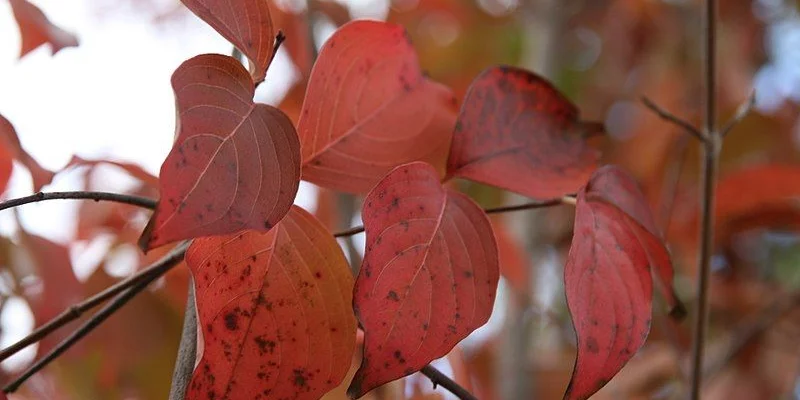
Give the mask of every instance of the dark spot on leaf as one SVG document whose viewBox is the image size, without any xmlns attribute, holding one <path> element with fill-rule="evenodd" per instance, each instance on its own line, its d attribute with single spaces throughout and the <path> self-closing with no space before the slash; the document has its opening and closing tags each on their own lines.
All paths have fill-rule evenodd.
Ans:
<svg viewBox="0 0 800 400">
<path fill-rule="evenodd" d="M 586 340 L 586 348 L 590 353 L 597 354 L 599 351 L 599 346 L 596 339 L 592 336 L 588 336 Z"/>
<path fill-rule="evenodd" d="M 227 329 L 232 331 L 238 329 L 238 317 L 235 313 L 231 312 L 230 312 L 225 315 L 224 320 L 225 318 L 225 325 Z"/>
<path fill-rule="evenodd" d="M 399 298 L 396 292 L 392 290 L 391 289 L 388 293 L 386 298 L 388 299 L 396 302 L 399 301 Z"/>
</svg>

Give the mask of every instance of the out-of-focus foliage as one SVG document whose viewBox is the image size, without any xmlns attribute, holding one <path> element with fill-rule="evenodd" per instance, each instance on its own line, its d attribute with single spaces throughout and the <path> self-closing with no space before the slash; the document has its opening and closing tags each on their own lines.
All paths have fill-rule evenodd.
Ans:
<svg viewBox="0 0 800 400">
<path fill-rule="evenodd" d="M 602 144 L 605 163 L 619 164 L 637 177 L 676 262 L 677 289 L 691 311 L 695 284 L 697 197 L 700 158 L 695 141 L 642 106 L 638 98 L 644 94 L 661 106 L 699 126 L 702 106 L 700 1 L 630 0 L 379 0 L 368 1 L 272 0 L 274 25 L 288 36 L 284 47 L 300 74 L 278 107 L 297 123 L 320 32 L 366 13 L 407 27 L 424 72 L 449 87 L 461 102 L 469 84 L 484 68 L 503 63 L 545 73 L 583 112 L 582 119 L 605 121 L 609 136 Z M 757 108 L 727 136 L 721 159 L 722 181 L 748 181 L 720 191 L 711 300 L 712 306 L 708 356 L 709 368 L 703 399 L 787 397 L 798 385 L 800 313 L 795 305 L 800 284 L 800 202 L 800 181 L 791 176 L 772 182 L 778 172 L 764 168 L 751 180 L 745 175 L 755 164 L 780 164 L 782 173 L 800 168 L 800 75 L 797 68 L 800 57 L 800 1 L 720 1 L 718 105 L 720 122 L 733 115 L 753 88 L 757 89 Z M 508 282 L 498 299 L 510 320 L 514 306 L 532 327 L 519 352 L 502 329 L 489 329 L 454 350 L 445 360 L 459 382 L 482 399 L 498 399 L 509 393 L 509 382 L 528 380 L 530 398 L 560 399 L 570 379 L 576 348 L 560 282 L 569 244 L 572 210 L 563 206 L 524 217 L 520 214 L 497 216 L 493 226 L 504 228 L 499 237 L 501 270 Z M 180 265 L 22 388 L 12 399 L 82 399 L 165 398 L 169 388 L 188 281 L 187 267 Z M 143 214 L 129 206 L 99 203 L 82 204 L 75 243 L 107 243 L 107 253 L 96 263 L 99 267 L 86 280 L 74 276 L 65 247 L 23 232 L 0 241 L 0 299 L 26 301 L 38 326 L 63 309 L 121 279 L 112 266 L 127 263 L 142 267 L 164 253 L 160 248 L 143 257 L 133 246 L 143 227 Z M 593 398 L 678 398 L 686 381 L 681 367 L 688 355 L 689 323 L 678 324 L 656 314 L 650 337 L 634 359 Z M 133 17 L 152 19 L 154 26 L 190 16 L 179 2 L 107 0 L 97 8 L 132 7 L 141 12 Z M 415 374 L 369 393 L 366 398 L 441 398 L 443 390 L 430 391 L 429 382 Z M 130 167 L 76 162 L 85 173 L 86 189 L 105 190 L 92 179 L 95 169 L 123 167 L 137 183 L 129 192 L 154 197 L 158 190 L 151 179 Z M 487 207 L 514 200 L 506 192 L 460 181 L 456 184 Z M 327 227 L 337 224 L 335 200 L 330 191 L 319 190 L 316 215 Z M 26 169 L 40 168 L 19 148 L 2 157 L 18 159 Z M 508 374 L 505 364 L 514 357 L 525 367 Z M 341 387 L 323 398 L 344 399 L 346 387 Z M 54 345 L 60 334 L 40 344 L 39 353 Z M 356 356 L 345 382 L 349 382 L 361 360 Z M 6 382 L 13 374 L 2 370 L 0 378 Z M 495 313 L 501 326 L 503 313 Z"/>
</svg>

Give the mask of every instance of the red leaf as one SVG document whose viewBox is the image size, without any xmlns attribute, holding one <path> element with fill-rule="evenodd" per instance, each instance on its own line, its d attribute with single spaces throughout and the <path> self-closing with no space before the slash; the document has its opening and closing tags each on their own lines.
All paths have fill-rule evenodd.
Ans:
<svg viewBox="0 0 800 400">
<path fill-rule="evenodd" d="M 73 167 L 83 166 L 94 167 L 101 164 L 105 164 L 117 167 L 127 172 L 130 176 L 136 178 L 148 187 L 158 188 L 158 178 L 145 170 L 139 165 L 133 163 L 107 160 L 93 160 L 85 159 L 74 154 L 69 163 L 61 170 L 64 170 Z"/>
<path fill-rule="evenodd" d="M 359 193 L 365 193 L 395 166 L 418 160 L 429 162 L 443 175 L 456 110 L 456 101 L 449 89 L 424 77 L 420 69 L 416 54 L 404 29 L 398 25 L 382 22 L 361 20 L 348 23 L 339 29 L 324 45 L 312 70 L 307 92 L 298 126 L 303 158 L 303 179 L 335 190 Z"/>
<path fill-rule="evenodd" d="M 10 4 L 21 34 L 22 44 L 20 52 L 20 58 L 41 45 L 49 42 L 51 46 L 51 53 L 54 54 L 66 47 L 73 47 L 78 45 L 77 38 L 72 34 L 51 23 L 39 8 L 30 3 L 26 0 L 10 0 Z"/>
<path fill-rule="evenodd" d="M 236 235 L 196 239 L 187 252 L 186 260 L 196 280 L 198 321 L 203 335 L 203 353 L 190 384 L 187 399 L 228 398 L 256 399 L 267 398 L 317 399 L 338 384 L 348 371 L 354 351 L 356 334 L 356 321 L 350 309 L 352 278 L 347 262 L 340 248 L 329 232 L 311 214 L 294 206 L 284 219 L 267 233 L 248 231 Z"/>
<path fill-rule="evenodd" d="M 657 287 L 664 297 L 668 304 L 672 315 L 680 319 L 686 315 L 686 309 L 675 292 L 673 286 L 674 271 L 672 262 L 643 193 L 632 177 L 622 169 L 612 166 L 605 166 L 597 170 L 590 183 L 589 197 L 603 201 L 615 206 L 627 216 L 626 221 L 646 252 L 656 280 Z"/>
<path fill-rule="evenodd" d="M 299 143 L 293 126 L 287 117 L 274 107 L 253 103 L 254 84 L 238 61 L 228 56 L 207 54 L 195 57 L 183 63 L 172 76 L 172 85 L 176 95 L 178 117 L 177 140 L 161 168 L 160 181 L 161 199 L 148 227 L 139 242 L 144 250 L 181 239 L 232 233 L 245 229 L 267 230 L 273 226 L 288 212 L 298 189 L 300 176 Z"/>
<path fill-rule="evenodd" d="M 436 170 L 426 163 L 416 162 L 398 167 L 385 177 L 366 197 L 362 215 L 366 232 L 366 254 L 355 286 L 354 307 L 365 332 L 364 359 L 348 391 L 351 397 L 359 397 L 377 386 L 417 371 L 433 360 L 446 355 L 458 342 L 487 321 L 493 306 L 498 279 L 498 250 L 488 217 L 479 206 L 463 194 L 443 188 Z"/>
<path fill-rule="evenodd" d="M 51 171 L 44 168 L 32 157 L 22 147 L 15 129 L 11 123 L 4 117 L 0 114 L 0 139 L 8 151 L 15 159 L 24 165 L 30 172 L 33 182 L 33 188 L 36 192 L 40 191 L 43 186 L 51 182 L 55 174 Z"/>
<path fill-rule="evenodd" d="M 586 399 L 606 384 L 627 362 L 644 343 L 650 327 L 652 292 L 652 281 L 647 252 L 638 237 L 637 227 L 631 224 L 631 218 L 618 208 L 604 200 L 601 193 L 593 192 L 595 181 L 603 181 L 603 174 L 614 171 L 605 167 L 598 171 L 588 185 L 578 194 L 573 240 L 565 268 L 565 288 L 568 306 L 577 336 L 578 346 L 577 358 L 565 399 Z"/>
<path fill-rule="evenodd" d="M 250 61 L 250 72 L 254 81 L 259 82 L 263 81 L 274 54 L 274 43 L 275 35 L 270 15 L 268 0 L 229 0 L 225 1 L 207 0 L 181 0 L 183 4 L 212 27 L 241 51 Z"/>
<path fill-rule="evenodd" d="M 456 125 L 448 165 L 448 174 L 499 187 L 535 198 L 552 198 L 575 192 L 587 181 L 597 164 L 599 154 L 587 145 L 586 138 L 602 131 L 602 124 L 581 122 L 577 108 L 544 79 L 527 71 L 510 67 L 494 67 L 485 71 L 474 80 L 467 94 Z"/>
<path fill-rule="evenodd" d="M 37 327 L 41 326 L 57 316 L 66 309 L 82 300 L 85 294 L 81 283 L 74 274 L 68 249 L 64 246 L 39 236 L 30 234 L 21 229 L 18 234 L 21 246 L 27 253 L 34 266 L 40 285 L 30 286 L 26 292 L 26 296 L 32 309 Z M 44 354 L 49 351 L 69 335 L 70 330 L 76 326 L 74 321 L 64 329 L 47 336 L 39 343 L 38 354 Z"/>
<path fill-rule="evenodd" d="M 4 192 L 10 179 L 13 168 L 12 156 L 6 148 L 5 146 L 0 146 L 0 193 Z"/>
</svg>

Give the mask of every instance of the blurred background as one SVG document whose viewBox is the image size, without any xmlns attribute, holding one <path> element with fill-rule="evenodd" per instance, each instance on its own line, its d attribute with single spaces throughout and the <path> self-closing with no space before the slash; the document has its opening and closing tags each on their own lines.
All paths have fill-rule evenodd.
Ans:
<svg viewBox="0 0 800 400">
<path fill-rule="evenodd" d="M 272 2 L 273 21 L 288 36 L 255 99 L 278 106 L 296 121 L 315 53 L 335 28 L 354 18 L 384 19 L 404 25 L 413 39 L 423 69 L 462 98 L 473 78 L 486 67 L 498 64 L 518 65 L 547 77 L 579 106 L 585 119 L 604 121 L 609 135 L 599 143 L 606 162 L 624 166 L 640 181 L 674 256 L 678 292 L 693 313 L 695 291 L 699 150 L 694 140 L 641 105 L 641 95 L 699 126 L 703 101 L 701 1 L 682 0 L 264 0 Z M 722 154 L 713 267 L 711 324 L 703 399 L 800 399 L 800 202 L 800 14 L 796 0 L 721 0 L 718 46 L 720 122 L 731 117 L 754 89 L 756 108 L 727 136 Z M 78 46 L 55 50 L 47 44 L 20 56 L 23 45 L 10 1 L 0 0 L 0 114 L 11 122 L 31 159 L 17 158 L 4 198 L 26 196 L 43 185 L 44 190 L 104 190 L 156 197 L 158 168 L 171 147 L 174 131 L 174 100 L 168 78 L 181 62 L 202 52 L 231 53 L 231 45 L 175 0 L 30 0 Z M 501 253 L 503 278 L 493 318 L 435 365 L 482 399 L 560 399 L 569 380 L 575 356 L 575 340 L 564 298 L 562 268 L 570 244 L 573 208 L 563 207 L 493 217 Z M 0 215 L 0 346 L 6 347 L 69 306 L 132 274 L 164 253 L 157 250 L 144 257 L 134 244 L 149 215 L 125 205 L 68 201 L 33 204 Z M 183 317 L 188 271 L 180 265 L 49 367 L 32 378 L 11 399 L 161 399 L 167 396 Z M 676 322 L 665 316 L 663 303 L 657 298 L 649 341 L 622 372 L 594 397 L 598 399 L 679 399 L 687 385 L 690 321 Z M 335 230 L 358 224 L 359 199 L 326 191 L 304 183 L 296 201 Z M 433 399 L 453 397 L 416 374 L 369 393 L 369 399 Z M 0 364 L 0 381 L 6 382 L 67 335 L 72 325 Z M 527 199 L 479 185 L 457 182 L 459 187 L 486 207 L 523 202 Z M 351 261 L 357 265 L 364 237 L 342 242 Z M 325 398 L 345 398 L 342 387 Z"/>
</svg>

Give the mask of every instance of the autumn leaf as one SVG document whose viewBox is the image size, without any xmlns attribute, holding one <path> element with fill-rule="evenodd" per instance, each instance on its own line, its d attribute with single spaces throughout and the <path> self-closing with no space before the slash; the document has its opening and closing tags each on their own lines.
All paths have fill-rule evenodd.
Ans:
<svg viewBox="0 0 800 400">
<path fill-rule="evenodd" d="M 499 276 L 497 247 L 488 217 L 479 206 L 463 194 L 442 188 L 437 170 L 419 161 L 395 168 L 366 197 L 362 213 L 366 234 L 366 254 L 356 282 L 353 305 L 365 333 L 364 359 L 347 393 L 354 399 L 382 384 L 418 371 L 430 362 L 447 354 L 458 342 L 487 321 L 492 309 Z"/>
<path fill-rule="evenodd" d="M 78 45 L 77 38 L 72 34 L 51 23 L 40 9 L 26 0 L 10 0 L 11 7 L 19 28 L 22 41 L 20 53 L 20 59 L 24 56 L 41 45 L 47 43 L 51 44 L 51 53 L 54 54 L 66 47 L 73 47 Z"/>
<path fill-rule="evenodd" d="M 402 26 L 383 22 L 361 20 L 348 23 L 335 32 L 324 45 L 312 70 L 298 126 L 303 158 L 303 179 L 331 189 L 356 193 L 365 193 L 393 168 L 404 163 L 419 160 L 429 162 L 443 176 L 457 106 L 455 99 L 449 89 L 426 78 L 420 69 L 416 54 Z"/>
<path fill-rule="evenodd" d="M 644 196 L 634 179 L 626 172 L 620 168 L 613 166 L 604 166 L 596 172 L 591 181 L 589 197 L 612 204 L 624 214 L 623 218 L 646 251 L 657 287 L 664 297 L 668 304 L 670 314 L 679 319 L 685 317 L 686 309 L 675 292 L 673 285 L 674 274 L 673 263 Z"/>
<path fill-rule="evenodd" d="M 262 0 L 230 0 L 222 2 L 213 0 L 181 0 L 183 4 L 212 27 L 243 53 L 250 61 L 250 72 L 254 81 L 258 83 L 264 80 L 267 69 L 271 62 L 274 55 L 274 45 L 275 35 L 270 15 L 268 1 Z"/>
<path fill-rule="evenodd" d="M 245 229 L 268 230 L 288 212 L 298 189 L 300 176 L 299 144 L 293 125 L 283 113 L 271 106 L 253 103 L 254 84 L 241 64 L 231 57 L 209 54 L 198 56 L 184 62 L 172 75 L 172 84 L 176 97 L 178 117 L 176 141 L 160 170 L 160 199 L 156 210 L 140 241 L 140 247 L 148 249 L 181 239 L 232 233 Z"/>
<path fill-rule="evenodd" d="M 41 190 L 43 186 L 49 184 L 52 180 L 55 174 L 51 171 L 44 168 L 29 154 L 23 149 L 16 131 L 12 123 L 0 114 L 0 145 L 4 147 L 12 157 L 24 165 L 29 171 L 32 178 L 34 191 L 37 192 Z"/>
<path fill-rule="evenodd" d="M 461 177 L 509 190 L 528 196 L 541 199 L 554 198 L 576 192 L 588 179 L 596 166 L 600 154 L 588 146 L 585 139 L 602 131 L 602 124 L 582 122 L 576 107 L 544 79 L 528 71 L 511 67 L 493 67 L 485 71 L 474 80 L 467 94 L 456 124 L 447 169 L 450 176 Z"/>
<path fill-rule="evenodd" d="M 628 193 L 627 176 L 620 180 L 620 171 L 613 167 L 604 167 L 596 172 L 590 181 L 578 194 L 573 239 L 564 271 L 566 297 L 577 338 L 577 357 L 571 380 L 564 399 L 586 399 L 609 382 L 645 342 L 650 329 L 652 294 L 652 280 L 648 250 L 656 247 L 651 243 L 643 243 L 642 239 L 655 238 L 622 209 L 610 202 L 619 199 L 623 208 L 632 206 L 626 200 L 635 199 L 635 193 Z M 617 197 L 605 198 L 616 192 L 626 193 Z M 642 210 L 637 205 L 633 210 Z"/>
<path fill-rule="evenodd" d="M 39 236 L 28 233 L 24 229 L 20 229 L 18 238 L 22 249 L 28 256 L 33 265 L 37 278 L 38 285 L 27 285 L 25 292 L 25 296 L 28 300 L 34 315 L 36 327 L 42 326 L 71 306 L 81 301 L 85 295 L 84 287 L 75 275 L 68 248 Z M 66 329 L 49 335 L 39 342 L 38 354 L 44 354 L 51 350 L 60 342 L 69 335 L 70 330 L 75 327 L 75 322 L 66 325 Z"/>
<path fill-rule="evenodd" d="M 284 219 L 267 233 L 248 231 L 234 235 L 196 239 L 187 252 L 186 260 L 195 278 L 197 295 L 198 325 L 202 331 L 203 353 L 189 386 L 187 399 L 269 398 L 316 399 L 339 384 L 349 369 L 354 351 L 356 335 L 356 322 L 350 308 L 353 279 L 347 262 L 335 239 L 313 216 L 295 205 Z"/>
<path fill-rule="evenodd" d="M 145 170 L 138 164 L 128 162 L 98 159 L 87 159 L 74 155 L 62 170 L 62 171 L 73 167 L 85 166 L 94 168 L 99 165 L 107 165 L 116 167 L 122 169 L 132 177 L 139 180 L 148 187 L 158 188 L 158 178 Z"/>
</svg>

